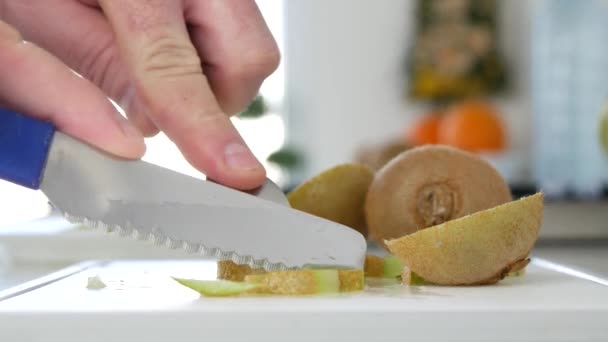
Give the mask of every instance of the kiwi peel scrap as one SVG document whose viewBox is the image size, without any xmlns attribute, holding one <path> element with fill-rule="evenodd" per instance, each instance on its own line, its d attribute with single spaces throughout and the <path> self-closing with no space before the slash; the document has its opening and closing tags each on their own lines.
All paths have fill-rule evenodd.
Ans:
<svg viewBox="0 0 608 342">
<path fill-rule="evenodd" d="M 223 280 L 203 280 L 179 278 L 172 278 L 178 283 L 195 291 L 200 293 L 202 295 L 209 297 L 221 297 L 241 295 L 253 291 L 261 285 L 256 284 Z"/>
<path fill-rule="evenodd" d="M 363 209 L 366 194 L 373 178 L 374 173 L 369 167 L 354 163 L 341 164 L 324 171 L 301 184 L 287 195 L 288 200 L 292 208 L 353 228 L 366 236 L 367 230 Z"/>
<path fill-rule="evenodd" d="M 508 275 L 522 271 L 529 261 L 528 256 L 537 239 L 542 222 L 543 204 L 543 193 L 538 193 L 432 227 L 395 239 L 384 241 L 390 252 L 400 258 L 407 267 L 426 281 L 439 285 L 483 285 L 496 283 Z"/>
</svg>

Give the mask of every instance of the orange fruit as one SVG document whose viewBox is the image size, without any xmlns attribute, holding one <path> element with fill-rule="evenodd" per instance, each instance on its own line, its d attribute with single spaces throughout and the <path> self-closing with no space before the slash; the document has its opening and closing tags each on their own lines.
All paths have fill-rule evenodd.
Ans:
<svg viewBox="0 0 608 342">
<path fill-rule="evenodd" d="M 411 126 L 409 126 L 406 132 L 406 138 L 409 144 L 416 145 L 437 144 L 438 140 L 438 130 L 440 125 L 441 117 L 436 113 L 430 113 L 418 120 Z"/>
<path fill-rule="evenodd" d="M 481 101 L 471 101 L 454 105 L 447 111 L 438 128 L 438 140 L 439 144 L 448 145 L 473 152 L 492 151 L 496 151 L 503 150 L 506 145 L 506 136 L 504 127 L 495 108 L 489 104 Z"/>
</svg>

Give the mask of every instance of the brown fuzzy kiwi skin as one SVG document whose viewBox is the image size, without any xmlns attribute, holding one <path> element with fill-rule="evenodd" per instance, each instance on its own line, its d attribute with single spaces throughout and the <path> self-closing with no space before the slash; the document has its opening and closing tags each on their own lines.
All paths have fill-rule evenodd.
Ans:
<svg viewBox="0 0 608 342">
<path fill-rule="evenodd" d="M 378 256 L 370 254 L 367 254 L 365 258 L 364 271 L 366 277 L 379 278 L 383 277 L 384 273 L 384 259 Z"/>
<path fill-rule="evenodd" d="M 413 148 L 400 154 L 388 163 L 376 173 L 366 197 L 364 207 L 369 239 L 383 245 L 384 240 L 398 238 L 416 231 L 506 203 L 512 200 L 510 189 L 505 180 L 493 166 L 476 155 L 453 147 L 438 145 L 427 145 Z"/>
<path fill-rule="evenodd" d="M 508 275 L 513 272 L 519 272 L 529 264 L 531 258 L 524 258 L 514 262 L 508 265 L 503 269 L 493 276 L 483 280 L 476 283 L 470 285 L 491 285 L 497 283 L 502 280 Z M 465 283 L 460 285 L 466 285 Z"/>
<path fill-rule="evenodd" d="M 355 160 L 359 163 L 365 165 L 375 171 L 381 169 L 382 167 L 396 156 L 404 151 L 405 151 L 412 147 L 400 140 L 395 139 L 384 143 L 370 146 L 362 149 L 357 153 Z"/>
<path fill-rule="evenodd" d="M 292 208 L 353 228 L 366 237 L 367 229 L 363 208 L 366 195 L 373 178 L 374 172 L 367 166 L 355 163 L 348 163 L 338 165 L 324 171 L 301 184 L 287 195 L 290 204 Z"/>
<path fill-rule="evenodd" d="M 253 274 L 261 274 L 266 273 L 264 269 L 254 269 L 246 265 L 241 265 L 237 264 L 230 260 L 219 260 L 217 263 L 217 279 L 223 280 L 238 281 L 244 281 L 245 276 Z"/>
<path fill-rule="evenodd" d="M 365 284 L 365 278 L 363 270 L 356 270 L 340 270 L 338 273 L 340 285 L 340 292 L 350 292 L 363 291 Z"/>
<path fill-rule="evenodd" d="M 542 224 L 543 202 L 543 193 L 533 195 L 436 226 L 396 239 L 385 241 L 389 250 L 403 261 L 406 266 L 428 282 L 439 285 L 483 285 L 496 283 L 512 272 L 523 269 L 528 263 L 528 256 L 536 241 Z"/>
<path fill-rule="evenodd" d="M 317 285 L 316 280 L 312 272 L 308 271 L 294 271 L 290 272 L 273 272 L 260 275 L 249 275 L 245 276 L 245 282 L 256 283 L 261 285 L 259 292 L 267 294 L 286 295 L 311 295 L 317 293 Z"/>
</svg>

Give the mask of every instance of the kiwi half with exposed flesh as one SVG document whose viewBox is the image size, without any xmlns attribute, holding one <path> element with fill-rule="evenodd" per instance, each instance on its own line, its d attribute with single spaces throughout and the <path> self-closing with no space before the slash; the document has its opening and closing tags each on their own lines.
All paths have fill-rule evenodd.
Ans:
<svg viewBox="0 0 608 342">
<path fill-rule="evenodd" d="M 383 244 L 384 240 L 396 238 L 439 224 L 508 202 L 512 200 L 509 186 L 497 170 L 486 161 L 471 153 L 447 146 L 429 145 L 411 149 L 397 156 L 377 172 L 367 194 L 364 208 L 370 240 Z"/>
<path fill-rule="evenodd" d="M 292 208 L 353 228 L 365 236 L 367 231 L 363 209 L 366 194 L 373 178 L 373 171 L 365 165 L 353 164 L 342 164 L 329 169 L 304 182 L 288 194 L 288 200 Z"/>
<path fill-rule="evenodd" d="M 543 206 L 543 193 L 530 196 L 485 210 L 407 235 L 397 239 L 387 240 L 386 245 L 391 252 L 402 260 L 407 268 L 426 281 L 439 285 L 467 285 L 490 284 L 498 282 L 510 273 L 521 271 L 529 261 L 528 256 L 537 239 L 542 222 Z"/>
</svg>

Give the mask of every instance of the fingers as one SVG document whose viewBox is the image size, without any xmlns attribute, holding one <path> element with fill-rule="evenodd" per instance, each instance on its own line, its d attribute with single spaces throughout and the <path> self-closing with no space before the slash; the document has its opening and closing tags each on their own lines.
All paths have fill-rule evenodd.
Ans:
<svg viewBox="0 0 608 342">
<path fill-rule="evenodd" d="M 183 15 L 184 10 L 179 1 L 151 0 L 140 0 L 124 1 L 102 0 L 100 4 L 112 25 L 118 45 L 126 62 L 132 83 L 133 97 L 149 116 L 155 125 L 160 128 L 175 142 L 189 162 L 203 172 L 211 179 L 227 185 L 242 189 L 252 189 L 262 184 L 265 178 L 265 172 L 261 164 L 257 161 L 219 105 L 201 67 L 201 60 L 189 37 Z"/>
<path fill-rule="evenodd" d="M 0 21 L 0 81 L 0 105 L 25 114 L 52 121 L 60 131 L 92 144 L 110 153 L 129 158 L 138 158 L 143 155 L 145 148 L 143 137 L 132 125 L 117 112 L 101 91 L 88 81 L 77 76 L 59 61 L 43 50 L 29 43 L 24 43 L 18 32 L 7 24 Z"/>
<path fill-rule="evenodd" d="M 88 0 L 85 6 L 77 1 L 67 0 L 40 0 L 24 1 L 15 0 L 3 2 L 4 6 L 0 19 L 4 19 L 18 29 L 26 39 L 35 43 L 59 58 L 71 68 L 100 87 L 103 91 L 123 108 L 129 118 L 145 136 L 155 135 L 159 131 L 143 110 L 132 99 L 127 68 L 120 55 L 110 26 L 100 9 L 92 6 L 93 2 Z"/>
<path fill-rule="evenodd" d="M 229 114 L 234 114 L 244 109 L 256 95 L 263 81 L 278 67 L 280 59 L 280 52 L 254 0 L 187 0 L 185 4 L 185 14 L 188 21 L 193 42 L 200 53 L 208 80 L 223 110 Z"/>
</svg>

